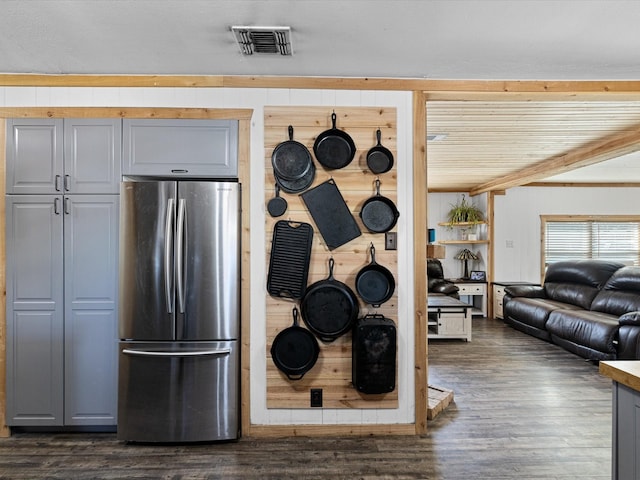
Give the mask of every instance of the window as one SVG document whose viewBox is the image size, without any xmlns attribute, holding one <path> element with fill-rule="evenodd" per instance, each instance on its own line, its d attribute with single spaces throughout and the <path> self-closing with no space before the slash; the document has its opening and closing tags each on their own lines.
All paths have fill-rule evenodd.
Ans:
<svg viewBox="0 0 640 480">
<path fill-rule="evenodd" d="M 561 260 L 600 259 L 618 262 L 628 265 L 640 265 L 640 217 L 604 216 L 600 217 L 586 216 L 541 216 L 543 245 L 543 255 L 542 262 L 545 269 L 550 264 Z"/>
</svg>

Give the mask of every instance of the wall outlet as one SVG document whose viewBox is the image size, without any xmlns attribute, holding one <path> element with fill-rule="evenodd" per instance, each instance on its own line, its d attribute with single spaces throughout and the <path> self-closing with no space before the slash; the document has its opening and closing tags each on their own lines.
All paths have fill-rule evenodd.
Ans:
<svg viewBox="0 0 640 480">
<path fill-rule="evenodd" d="M 385 250 L 397 250 L 397 232 L 386 232 L 385 235 Z"/>
<path fill-rule="evenodd" d="M 312 388 L 310 391 L 310 406 L 313 407 L 322 407 L 323 400 L 322 395 L 323 397 L 323 390 L 318 388 Z"/>
</svg>

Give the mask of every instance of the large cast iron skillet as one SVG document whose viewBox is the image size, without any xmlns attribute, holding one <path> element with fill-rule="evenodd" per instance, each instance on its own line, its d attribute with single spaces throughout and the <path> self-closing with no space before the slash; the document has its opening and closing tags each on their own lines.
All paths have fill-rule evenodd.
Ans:
<svg viewBox="0 0 640 480">
<path fill-rule="evenodd" d="M 336 115 L 334 111 L 331 116 L 332 122 L 332 128 L 323 132 L 316 138 L 313 149 L 315 156 L 319 163 L 328 169 L 339 169 L 348 165 L 353 159 L 356 151 L 356 147 L 354 142 L 350 135 L 343 131 L 336 128 Z"/>
<path fill-rule="evenodd" d="M 359 295 L 365 302 L 376 308 L 390 299 L 395 290 L 395 280 L 392 273 L 385 267 L 379 264 L 375 260 L 375 247 L 371 242 L 370 250 L 371 258 L 371 262 L 360 270 L 356 277 L 356 289 Z"/>
<path fill-rule="evenodd" d="M 380 194 L 380 181 L 376 178 L 376 194 L 365 201 L 361 209 L 360 214 L 363 223 L 368 230 L 374 233 L 382 233 L 390 231 L 395 225 L 399 216 L 399 213 L 396 206 L 392 200 Z"/>
<path fill-rule="evenodd" d="M 346 284 L 336 280 L 333 276 L 334 260 L 330 257 L 329 264 L 330 273 L 328 278 L 317 282 L 308 287 L 301 303 L 301 313 L 306 326 L 321 340 L 325 342 L 331 342 L 350 330 L 353 324 L 358 319 L 359 307 L 356 295 Z"/>
</svg>

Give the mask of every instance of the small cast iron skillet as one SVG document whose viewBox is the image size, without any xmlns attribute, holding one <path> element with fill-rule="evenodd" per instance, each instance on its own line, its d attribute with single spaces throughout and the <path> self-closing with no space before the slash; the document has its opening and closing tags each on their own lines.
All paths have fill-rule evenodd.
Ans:
<svg viewBox="0 0 640 480">
<path fill-rule="evenodd" d="M 381 129 L 376 130 L 377 144 L 369 150 L 366 157 L 368 168 L 375 174 L 380 174 L 388 172 L 394 166 L 394 158 L 392 152 L 381 144 Z"/>
</svg>

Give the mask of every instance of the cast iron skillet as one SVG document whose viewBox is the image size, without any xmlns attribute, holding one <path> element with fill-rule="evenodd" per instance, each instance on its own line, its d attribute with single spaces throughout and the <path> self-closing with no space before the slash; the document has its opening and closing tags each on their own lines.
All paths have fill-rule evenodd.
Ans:
<svg viewBox="0 0 640 480">
<path fill-rule="evenodd" d="M 393 294 L 395 289 L 395 280 L 391 272 L 385 267 L 375 262 L 375 248 L 372 241 L 370 248 L 371 258 L 371 262 L 360 270 L 356 277 L 356 289 L 359 295 L 365 302 L 377 308 L 383 303 L 389 300 Z"/>
<path fill-rule="evenodd" d="M 336 115 L 334 111 L 331 116 L 332 122 L 332 128 L 321 133 L 315 140 L 313 149 L 315 156 L 319 163 L 328 169 L 339 169 L 345 167 L 353 160 L 356 150 L 355 144 L 351 137 L 345 132 L 336 128 Z"/>
<path fill-rule="evenodd" d="M 286 181 L 292 181 L 299 180 L 307 175 L 312 167 L 312 158 L 310 153 L 306 146 L 298 142 L 293 140 L 294 127 L 288 125 L 289 140 L 281 143 L 276 146 L 272 154 L 272 163 L 276 177 Z"/>
<path fill-rule="evenodd" d="M 368 230 L 374 233 L 382 233 L 387 232 L 392 229 L 395 225 L 399 216 L 399 213 L 393 201 L 386 197 L 380 195 L 380 182 L 377 178 L 375 182 L 376 188 L 376 194 L 366 200 L 361 209 L 360 214 L 363 223 Z"/>
<path fill-rule="evenodd" d="M 330 257 L 329 264 L 329 277 L 315 283 L 308 287 L 301 303 L 301 314 L 306 325 L 322 342 L 331 342 L 350 330 L 357 319 L 359 311 L 359 307 L 356 295 L 347 285 L 334 279 L 333 274 L 334 260 Z"/>
<path fill-rule="evenodd" d="M 278 333 L 273 342 L 270 352 L 275 365 L 281 371 L 291 380 L 300 380 L 316 363 L 319 353 L 319 346 L 317 341 L 313 334 L 308 330 L 298 325 L 298 310 L 296 306 L 293 309 L 293 325 L 285 329 Z"/>
<path fill-rule="evenodd" d="M 385 147 L 381 143 L 381 129 L 376 130 L 377 144 L 368 151 L 367 156 L 367 164 L 370 170 L 375 174 L 380 174 L 388 172 L 394 166 L 394 158 L 392 153 Z"/>
</svg>

